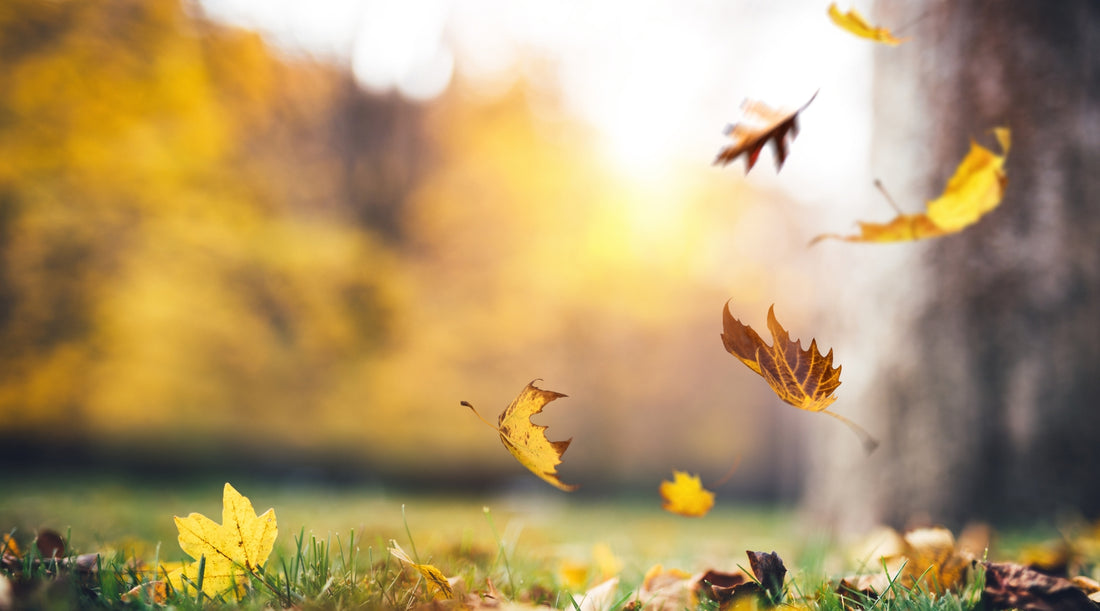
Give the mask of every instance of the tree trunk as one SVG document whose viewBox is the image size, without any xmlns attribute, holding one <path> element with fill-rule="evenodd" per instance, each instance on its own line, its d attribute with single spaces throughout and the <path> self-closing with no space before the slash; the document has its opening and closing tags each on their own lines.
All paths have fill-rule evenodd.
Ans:
<svg viewBox="0 0 1100 611">
<path fill-rule="evenodd" d="M 968 0 L 904 2 L 878 0 L 873 21 L 899 29 L 911 39 L 900 46 L 875 49 L 873 170 L 908 212 L 938 195 L 974 139 L 997 152 L 990 129 L 1002 125 L 1012 129 L 1013 146 L 1007 161 L 1008 186 L 1001 206 L 961 233 L 907 246 L 914 254 L 904 284 L 894 277 L 896 331 L 902 338 L 876 360 L 876 371 L 856 402 L 876 417 L 883 443 L 878 453 L 845 470 L 820 473 L 811 498 L 829 497 L 834 507 L 864 502 L 870 509 L 868 517 L 897 525 L 927 520 L 956 526 L 971 519 L 1002 520 L 1077 511 L 1091 518 L 1100 514 L 1100 487 L 1096 483 L 1100 452 L 1100 3 L 1093 0 Z"/>
</svg>

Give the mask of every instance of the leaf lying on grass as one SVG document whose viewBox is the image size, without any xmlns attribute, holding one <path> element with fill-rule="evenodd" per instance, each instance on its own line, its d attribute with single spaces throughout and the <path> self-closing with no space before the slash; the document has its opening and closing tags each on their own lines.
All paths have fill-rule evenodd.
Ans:
<svg viewBox="0 0 1100 611">
<path fill-rule="evenodd" d="M 450 599 L 454 598 L 454 591 L 450 582 L 438 568 L 429 564 L 421 564 L 414 562 L 395 540 L 390 540 L 389 553 L 406 565 L 418 571 L 430 588 L 435 598 Z"/>
<path fill-rule="evenodd" d="M 223 522 L 219 525 L 200 513 L 191 513 L 186 518 L 174 517 L 179 533 L 179 543 L 184 552 L 197 561 L 171 573 L 167 577 L 173 589 L 191 596 L 196 590 L 193 584 L 201 583 L 202 593 L 213 598 L 230 591 L 237 600 L 243 596 L 252 576 L 258 575 L 271 552 L 278 532 L 274 509 L 268 509 L 264 514 L 257 516 L 250 501 L 226 482 L 223 492 Z"/>
<path fill-rule="evenodd" d="M 985 584 L 982 597 L 983 602 L 989 609 L 1017 609 L 1033 611 L 1096 611 L 1097 607 L 1087 594 L 1073 582 L 1067 579 L 1049 576 L 1018 564 L 1006 563 L 984 562 L 985 574 Z"/>
</svg>

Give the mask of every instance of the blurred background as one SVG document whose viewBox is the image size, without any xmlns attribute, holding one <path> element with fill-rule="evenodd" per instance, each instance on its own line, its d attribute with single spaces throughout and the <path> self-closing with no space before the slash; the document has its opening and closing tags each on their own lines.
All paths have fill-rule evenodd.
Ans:
<svg viewBox="0 0 1100 611">
<path fill-rule="evenodd" d="M 468 400 L 492 421 L 529 381 L 568 395 L 536 418 L 554 439 L 574 438 L 559 473 L 585 495 L 649 493 L 676 468 L 715 481 L 742 460 L 720 497 L 806 503 L 828 515 L 904 521 L 915 514 L 955 521 L 990 512 L 970 501 L 929 501 L 884 485 L 945 451 L 926 439 L 945 429 L 950 459 L 932 472 L 952 472 L 961 456 L 983 456 L 999 433 L 979 411 L 964 429 L 934 418 L 905 421 L 920 402 L 889 384 L 923 388 L 942 374 L 890 366 L 924 360 L 953 371 L 973 359 L 971 338 L 943 331 L 935 360 L 911 345 L 926 305 L 943 291 L 927 273 L 936 245 L 806 245 L 817 233 L 849 231 L 856 219 L 886 221 L 893 214 L 871 184 L 880 177 L 911 212 L 936 195 L 973 138 L 984 139 L 1001 111 L 936 130 L 935 118 L 962 111 L 921 92 L 929 76 L 964 61 L 934 48 L 945 39 L 964 40 L 979 17 L 958 21 L 937 1 L 891 11 L 892 2 L 858 7 L 918 39 L 897 49 L 877 49 L 831 25 L 821 2 L 447 2 L 180 0 L 8 1 L 0 7 L 0 456 L 4 472 L 116 473 L 160 478 L 190 473 L 467 491 L 542 488 L 459 401 Z M 770 304 L 792 337 L 833 349 L 844 371 L 834 410 L 861 422 L 885 444 L 869 459 L 839 422 L 780 403 L 763 381 L 722 349 L 720 312 L 727 299 L 735 316 L 761 330 Z M 710 165 L 743 98 L 796 109 L 818 91 L 780 175 L 768 149 L 753 172 Z M 1036 381 L 1048 367 L 1095 375 L 1098 232 L 1072 220 L 1098 200 L 1081 186 L 1060 228 L 1084 234 L 1074 252 L 1083 274 L 1062 288 L 1091 318 L 1079 329 L 1081 350 L 1021 372 Z M 1085 149 L 1076 177 L 1097 158 L 1095 55 L 1067 43 L 1068 73 L 1084 88 L 1056 129 L 1079 136 Z M 1015 118 L 1010 185 L 1043 138 L 1026 134 L 1039 109 Z M 1070 2 L 1063 11 L 1086 48 L 1096 50 L 1096 6 Z M 991 240 L 1026 230 L 1000 210 L 989 217 Z M 978 371 L 966 405 L 985 387 L 1000 406 L 1004 384 Z M 1079 391 L 1059 399 L 1067 414 L 1096 409 Z M 999 302 L 1009 313 L 1032 288 L 1021 280 Z M 1098 492 L 1057 505 L 1095 512 Z M 928 478 L 912 485 L 964 487 L 974 481 Z M 1036 414 L 1042 393 L 1034 391 L 1014 410 Z M 1033 270 L 1044 276 L 1070 254 Z M 1051 186 L 1041 201 L 1060 200 Z"/>
</svg>

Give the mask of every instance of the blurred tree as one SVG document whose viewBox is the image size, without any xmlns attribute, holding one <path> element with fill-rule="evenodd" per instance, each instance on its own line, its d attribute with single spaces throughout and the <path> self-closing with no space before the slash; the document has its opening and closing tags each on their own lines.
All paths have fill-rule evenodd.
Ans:
<svg viewBox="0 0 1100 611">
<path fill-rule="evenodd" d="M 281 447 L 354 447 L 358 441 L 342 413 L 365 397 L 331 398 L 350 366 L 385 345 L 387 320 L 399 302 L 399 271 L 380 235 L 393 233 L 392 213 L 416 174 L 407 157 L 386 166 L 403 180 L 384 184 L 365 169 L 377 165 L 391 141 L 418 142 L 416 113 L 396 99 L 374 99 L 350 86 L 342 70 L 276 56 L 256 34 L 205 21 L 192 3 L 100 0 L 70 2 L 13 1 L 0 6 L 0 160 L 0 435 L 11 456 L 14 441 L 49 439 L 52 447 L 125 441 L 163 449 L 164 435 L 187 447 L 230 445 L 234 448 L 276 440 Z M 322 423 L 315 427 L 295 427 L 305 417 Z M 385 215 L 368 211 L 383 199 Z M 358 125 L 349 138 L 346 124 Z"/>
<path fill-rule="evenodd" d="M 863 401 L 867 409 L 882 410 L 885 433 L 881 450 L 857 468 L 866 478 L 853 477 L 855 470 L 833 471 L 820 479 L 838 507 L 852 507 L 852 484 L 860 482 L 875 503 L 876 517 L 899 525 L 914 518 L 958 524 L 971 519 L 1050 516 L 1069 509 L 1100 516 L 1100 490 L 1094 485 L 1096 464 L 1100 464 L 1100 412 L 1095 405 L 1100 388 L 1100 173 L 1100 4 L 1090 0 L 998 2 L 994 0 L 908 2 L 878 1 L 876 22 L 913 25 L 901 33 L 912 39 L 899 47 L 875 49 L 875 169 L 900 202 L 921 202 L 938 193 L 974 137 L 991 144 L 989 128 L 1008 125 L 1014 141 L 1007 165 L 1008 187 L 1002 207 L 963 233 L 920 244 L 921 270 L 893 288 L 909 303 L 892 313 L 903 339 L 879 361 L 875 381 Z"/>
</svg>

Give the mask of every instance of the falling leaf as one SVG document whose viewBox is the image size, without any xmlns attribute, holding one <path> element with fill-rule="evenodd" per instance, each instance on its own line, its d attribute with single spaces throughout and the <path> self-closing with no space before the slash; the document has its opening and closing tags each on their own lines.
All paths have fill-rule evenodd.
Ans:
<svg viewBox="0 0 1100 611">
<path fill-rule="evenodd" d="M 769 347 L 754 330 L 733 317 L 727 303 L 723 310 L 723 332 L 721 336 L 725 348 L 752 370 L 763 377 L 780 399 L 803 410 L 826 413 L 848 425 L 861 439 L 866 450 L 871 452 L 879 443 L 855 423 L 827 409 L 836 399 L 834 392 L 840 384 L 841 366 L 832 367 L 833 354 L 832 349 L 823 357 L 817 348 L 816 339 L 812 339 L 809 348 L 804 350 L 800 341 L 791 341 L 788 332 L 779 324 L 774 314 L 774 304 L 768 311 L 768 326 L 774 343 Z"/>
<path fill-rule="evenodd" d="M 688 517 L 701 517 L 707 514 L 714 504 L 714 494 L 703 487 L 699 477 L 680 471 L 673 471 L 674 481 L 662 481 L 658 490 L 665 501 L 663 508 L 669 512 Z"/>
<path fill-rule="evenodd" d="M 199 568 L 202 563 L 202 592 L 211 598 L 231 590 L 238 599 L 244 594 L 250 575 L 257 575 L 271 553 L 277 533 L 275 509 L 268 509 L 264 514 L 257 516 L 248 498 L 243 496 L 226 482 L 223 495 L 223 522 L 219 525 L 200 513 L 191 513 L 185 518 L 175 517 L 181 549 L 197 561 L 169 574 L 168 579 L 172 588 L 190 595 L 196 590 L 191 584 L 199 584 Z"/>
<path fill-rule="evenodd" d="M 941 236 L 958 232 L 975 223 L 984 215 L 997 207 L 1003 198 L 1007 178 L 1004 169 L 1004 164 L 1011 145 L 1010 129 L 994 128 L 994 133 L 1004 153 L 1000 156 L 972 141 L 970 150 L 948 182 L 942 195 L 927 203 L 927 212 L 919 214 L 906 214 L 899 211 L 894 219 L 886 223 L 857 222 L 859 233 L 854 235 L 823 234 L 814 238 L 810 244 L 829 238 L 853 242 L 887 242 L 910 241 Z"/>
<path fill-rule="evenodd" d="M 401 562 L 418 571 L 433 591 L 433 595 L 437 598 L 453 599 L 454 595 L 451 585 L 443 573 L 435 566 L 428 564 L 422 564 L 414 562 L 395 540 L 391 540 L 389 552 Z"/>
<path fill-rule="evenodd" d="M 894 47 L 908 39 L 897 39 L 887 28 L 873 26 L 854 8 L 842 14 L 836 4 L 832 2 L 828 9 L 828 14 L 834 23 L 843 29 L 859 37 L 889 45 Z"/>
<path fill-rule="evenodd" d="M 572 440 L 550 442 L 545 433 L 547 426 L 533 424 L 529 418 L 541 412 L 544 406 L 553 400 L 568 396 L 560 393 L 540 389 L 534 386 L 535 380 L 528 384 L 512 403 L 501 413 L 496 426 L 484 421 L 498 431 L 502 443 L 519 462 L 540 478 L 563 491 L 574 491 L 578 486 L 565 484 L 558 478 L 556 466 L 562 463 L 561 458 Z M 462 400 L 461 404 L 469 408 L 480 417 L 470 403 Z"/>
<path fill-rule="evenodd" d="M 797 116 L 816 98 L 816 93 L 798 110 L 774 109 L 761 102 L 747 99 L 741 104 L 742 118 L 740 122 L 727 126 L 724 133 L 732 139 L 733 143 L 723 148 L 712 164 L 725 166 L 742 154 L 746 154 L 746 173 L 752 169 L 765 145 L 770 139 L 774 146 L 778 172 L 788 155 L 788 141 L 794 139 L 798 132 Z"/>
<path fill-rule="evenodd" d="M 985 582 L 982 598 L 984 608 L 997 609 L 1018 609 L 1026 611 L 1095 611 L 1096 607 L 1086 593 L 1065 578 L 1049 576 L 1015 563 L 1004 563 L 984 562 L 985 572 Z"/>
</svg>

